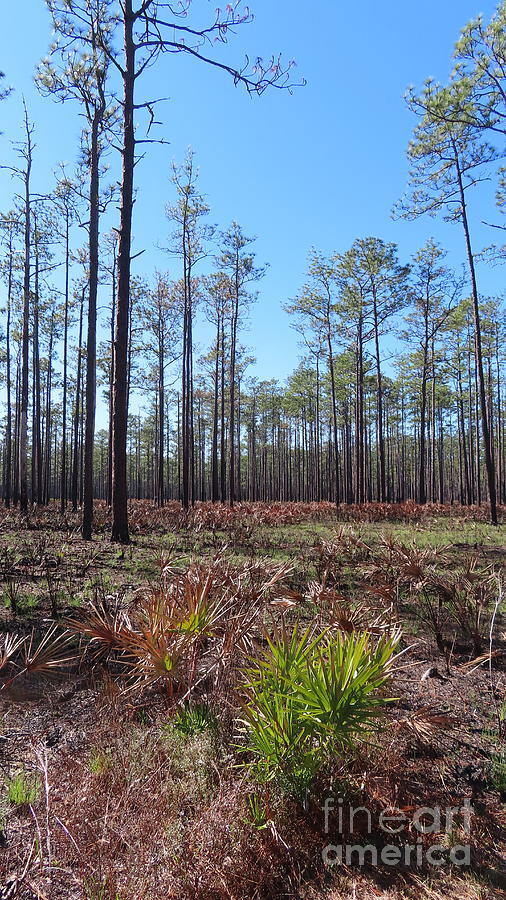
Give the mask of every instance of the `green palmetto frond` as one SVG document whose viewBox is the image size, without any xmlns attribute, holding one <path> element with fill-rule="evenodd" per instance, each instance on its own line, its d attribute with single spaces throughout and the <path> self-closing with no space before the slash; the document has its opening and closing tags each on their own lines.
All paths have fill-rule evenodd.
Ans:
<svg viewBox="0 0 506 900">
<path fill-rule="evenodd" d="M 242 724 L 246 739 L 245 749 L 252 757 L 252 766 L 260 780 L 287 779 L 300 788 L 307 785 L 321 766 L 327 762 L 333 750 L 352 745 L 373 728 L 379 716 L 391 699 L 384 696 L 381 692 L 399 655 L 396 651 L 400 638 L 398 629 L 375 640 L 370 632 L 345 634 L 326 631 L 315 633 L 310 627 L 300 634 L 297 624 L 289 635 L 284 626 L 272 636 L 266 635 L 266 645 L 257 658 L 251 660 L 246 675 L 243 698 Z"/>
<path fill-rule="evenodd" d="M 266 690 L 247 695 L 247 701 L 243 706 L 242 724 L 247 734 L 247 750 L 254 758 L 254 770 L 259 779 L 266 782 L 281 776 L 300 775 L 304 771 L 309 779 L 314 775 L 317 765 L 313 749 L 310 729 L 300 722 L 294 706 L 286 696 Z"/>
<path fill-rule="evenodd" d="M 270 682 L 272 686 L 297 677 L 298 672 L 324 637 L 325 632 L 316 633 L 314 627 L 310 626 L 301 634 L 297 623 L 289 634 L 284 623 L 279 628 L 275 627 L 271 637 L 268 632 L 264 632 L 265 647 L 256 658 L 252 658 L 252 665 L 248 671 L 248 684 L 252 686 L 261 684 L 265 685 Z"/>
<path fill-rule="evenodd" d="M 322 648 L 318 648 L 316 654 L 300 672 L 297 693 L 298 712 L 302 720 L 307 720 L 323 739 L 341 746 L 354 742 L 359 734 L 370 730 L 381 711 L 390 700 L 378 693 L 387 680 L 397 644 L 396 638 L 383 637 L 373 646 L 370 634 L 366 632 L 362 634 L 336 635 Z"/>
</svg>

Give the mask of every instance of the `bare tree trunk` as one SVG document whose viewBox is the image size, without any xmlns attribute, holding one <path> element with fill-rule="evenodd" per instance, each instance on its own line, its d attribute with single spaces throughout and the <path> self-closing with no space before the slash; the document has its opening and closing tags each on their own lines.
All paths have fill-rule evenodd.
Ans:
<svg viewBox="0 0 506 900">
<path fill-rule="evenodd" d="M 225 377 L 224 324 L 222 319 L 221 336 L 221 349 L 222 353 L 221 358 L 221 430 L 220 463 L 220 484 L 221 502 L 224 503 L 226 499 L 226 443 L 225 420 Z"/>
<path fill-rule="evenodd" d="M 109 410 L 108 433 L 108 460 L 107 483 L 107 506 L 111 509 L 112 503 L 112 407 L 113 385 L 114 361 L 114 330 L 116 310 L 116 272 L 117 264 L 116 253 L 114 250 L 112 274 L 112 303 L 110 327 L 111 360 L 110 365 L 109 388 Z"/>
<path fill-rule="evenodd" d="M 469 268 L 471 279 L 475 337 L 475 351 L 477 370 L 481 420 L 489 498 L 491 524 L 498 525 L 497 508 L 495 469 L 490 438 L 489 420 L 488 416 L 482 350 L 480 310 L 474 259 L 467 216 L 467 210 L 459 157 L 455 150 L 455 158 L 461 204 L 462 221 L 464 230 Z"/>
<path fill-rule="evenodd" d="M 165 361 L 165 354 L 162 317 L 160 313 L 159 324 L 159 385 L 158 408 L 159 420 L 158 425 L 159 429 L 158 434 L 158 493 L 157 500 L 158 506 L 163 506 L 165 498 L 164 469 L 164 419 L 165 397 L 164 371 Z"/>
<path fill-rule="evenodd" d="M 6 345 L 6 390 L 7 398 L 6 443 L 6 453 L 4 483 L 4 504 L 9 509 L 11 502 L 12 458 L 12 409 L 11 386 L 11 316 L 12 294 L 13 258 L 12 235 L 12 230 L 9 233 L 9 253 L 8 274 L 7 297 Z"/>
<path fill-rule="evenodd" d="M 378 444 L 377 451 L 379 455 L 379 499 L 381 503 L 387 501 L 385 458 L 385 448 L 383 430 L 383 392 L 379 340 L 379 330 L 376 291 L 374 287 L 373 290 L 374 341 L 375 345 L 376 372 L 377 390 L 377 424 Z"/>
<path fill-rule="evenodd" d="M 213 502 L 217 502 L 219 493 L 218 464 L 218 418 L 219 370 L 220 348 L 221 348 L 220 337 L 221 317 L 218 313 L 217 321 L 216 338 L 216 353 L 214 375 L 213 423 L 211 457 L 211 497 Z"/>
<path fill-rule="evenodd" d="M 355 438 L 356 452 L 355 493 L 355 501 L 360 504 L 364 502 L 365 498 L 365 462 L 364 455 L 365 451 L 364 444 L 364 389 L 363 366 L 363 320 L 360 314 L 358 326 L 356 354 L 356 411 Z"/>
<path fill-rule="evenodd" d="M 90 178 L 89 201 L 90 213 L 89 236 L 89 266 L 88 311 L 86 355 L 86 410 L 84 444 L 83 503 L 82 538 L 87 541 L 92 540 L 93 516 L 93 465 L 96 405 L 96 331 L 99 258 L 99 126 L 103 113 L 99 108 L 95 112 L 91 125 L 90 154 Z"/>
<path fill-rule="evenodd" d="M 229 400 L 230 404 L 229 415 L 229 505 L 232 507 L 235 501 L 235 493 L 236 489 L 235 480 L 236 473 L 235 458 L 235 421 L 236 357 L 237 333 L 239 310 L 239 294 L 238 273 L 239 261 L 237 252 L 236 264 L 234 304 L 231 325 L 230 369 Z"/>
<path fill-rule="evenodd" d="M 134 17 L 132 11 L 132 0 L 124 0 L 124 61 L 123 84 L 124 88 L 123 103 L 124 129 L 122 155 L 122 173 L 118 267 L 119 273 L 114 346 L 112 448 L 112 525 L 111 540 L 125 544 L 129 543 L 127 496 L 127 456 L 126 452 L 127 430 L 128 332 L 130 297 L 130 277 L 134 166 L 135 160 L 134 105 L 135 66 L 135 46 L 133 36 Z"/>
<path fill-rule="evenodd" d="M 20 512 L 25 515 L 28 510 L 28 483 L 27 479 L 28 427 L 29 365 L 29 333 L 30 311 L 30 288 L 31 218 L 30 179 L 32 163 L 32 144 L 31 139 L 32 131 L 28 123 L 28 116 L 25 108 L 26 148 L 25 154 L 26 166 L 23 176 L 25 190 L 24 203 L 24 263 L 22 335 L 19 419 L 18 474 Z"/>
<path fill-rule="evenodd" d="M 37 220 L 34 215 L 35 268 L 35 277 L 33 311 L 32 367 L 33 398 L 32 407 L 32 500 L 38 504 L 42 504 L 42 462 L 41 427 L 40 380 L 39 327 L 39 254 Z"/>
<path fill-rule="evenodd" d="M 335 503 L 339 507 L 340 499 L 339 455 L 338 438 L 337 404 L 334 365 L 333 349 L 331 339 L 330 328 L 327 333 L 327 339 L 329 359 L 329 369 L 331 380 L 332 419 L 333 423 L 333 428 L 335 479 Z"/>
<path fill-rule="evenodd" d="M 51 402 L 52 380 L 52 363 L 54 332 L 54 309 L 51 311 L 48 354 L 48 364 L 46 380 L 46 397 L 45 430 L 44 463 L 44 482 L 43 495 L 45 504 L 49 503 L 50 497 L 51 461 Z"/>
<path fill-rule="evenodd" d="M 63 516 L 65 510 L 67 497 L 67 395 L 68 381 L 67 377 L 68 355 L 68 323 L 69 301 L 69 211 L 67 205 L 66 213 L 65 250 L 66 250 L 65 263 L 65 295 L 64 318 L 64 337 L 63 360 L 63 389 L 62 412 L 62 434 L 61 457 L 60 511 Z"/>
<path fill-rule="evenodd" d="M 83 288 L 82 293 L 80 309 L 79 332 L 77 366 L 75 408 L 74 412 L 73 445 L 72 481 L 71 492 L 72 511 L 77 511 L 78 505 L 78 490 L 79 458 L 78 448 L 79 446 L 79 428 L 81 413 L 81 395 L 80 391 L 81 381 L 82 353 L 83 308 L 84 304 L 85 288 Z"/>
</svg>

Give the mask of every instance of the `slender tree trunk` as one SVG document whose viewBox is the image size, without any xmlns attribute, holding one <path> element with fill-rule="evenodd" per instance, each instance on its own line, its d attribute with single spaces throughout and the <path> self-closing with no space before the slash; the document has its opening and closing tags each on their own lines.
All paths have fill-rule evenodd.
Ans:
<svg viewBox="0 0 506 900">
<path fill-rule="evenodd" d="M 339 507 L 340 499 L 339 457 L 338 436 L 337 404 L 335 378 L 333 349 L 331 339 L 330 326 L 327 332 L 327 340 L 329 364 L 329 370 L 331 381 L 332 420 L 333 424 L 334 458 L 335 474 L 335 503 Z"/>
<path fill-rule="evenodd" d="M 225 419 L 225 352 L 224 329 L 224 322 L 222 318 L 221 333 L 221 416 L 220 441 L 221 439 L 220 452 L 220 484 L 221 502 L 224 503 L 226 499 L 226 442 Z"/>
<path fill-rule="evenodd" d="M 377 396 L 377 423 L 378 445 L 377 451 L 379 455 L 379 499 L 381 503 L 387 501 L 385 458 L 385 450 L 383 430 L 383 391 L 379 341 L 379 330 L 376 291 L 373 286 L 374 339 L 376 366 Z"/>
<path fill-rule="evenodd" d="M 93 518 L 93 467 L 96 403 L 96 336 L 99 263 L 99 126 L 102 116 L 102 110 L 95 110 L 91 125 L 90 148 L 90 175 L 89 202 L 90 216 L 88 249 L 89 253 L 88 313 L 86 355 L 86 410 L 84 444 L 83 503 L 82 539 L 89 542 L 92 538 Z"/>
<path fill-rule="evenodd" d="M 503 436 L 502 413 L 501 380 L 500 365 L 499 342 L 499 327 L 496 322 L 495 329 L 495 349 L 496 371 L 496 378 L 497 384 L 496 391 L 497 413 L 497 448 L 498 470 L 498 503 L 504 502 L 503 487 Z"/>
<path fill-rule="evenodd" d="M 21 414 L 20 403 L 21 381 L 21 357 L 20 352 L 18 352 L 16 364 L 15 401 L 14 443 L 13 456 L 16 461 L 13 474 L 13 505 L 17 507 L 20 501 L 19 478 L 19 454 L 20 432 L 20 420 Z"/>
<path fill-rule="evenodd" d="M 213 423 L 212 434 L 211 463 L 211 498 L 213 502 L 217 502 L 219 494 L 218 461 L 218 436 L 219 388 L 219 370 L 220 350 L 221 346 L 220 341 L 221 315 L 218 313 L 217 319 L 216 342 L 216 351 L 214 373 Z"/>
<path fill-rule="evenodd" d="M 461 210 L 471 282 L 473 306 L 475 338 L 475 351 L 477 368 L 482 430 L 490 507 L 491 524 L 498 525 L 497 508 L 495 469 L 491 446 L 488 414 L 487 410 L 485 382 L 483 365 L 480 312 L 474 257 L 472 250 L 467 214 L 467 209 L 459 156 L 454 146 L 456 168 L 461 204 Z"/>
<path fill-rule="evenodd" d="M 429 298 L 428 291 L 425 298 L 424 321 L 424 337 L 422 355 L 423 353 L 421 383 L 420 416 L 420 452 L 419 469 L 418 502 L 425 505 L 427 496 L 426 491 L 426 423 L 428 356 L 428 347 L 429 341 L 428 322 Z"/>
<path fill-rule="evenodd" d="M 11 386 L 11 317 L 12 295 L 13 261 L 12 230 L 9 233 L 9 253 L 8 274 L 7 297 L 6 345 L 6 391 L 7 395 L 6 444 L 5 474 L 4 477 L 4 504 L 9 509 L 11 502 L 12 460 L 12 409 Z"/>
<path fill-rule="evenodd" d="M 79 445 L 79 427 L 81 415 L 81 397 L 80 393 L 82 360 L 82 346 L 83 314 L 85 289 L 83 287 L 80 308 L 79 331 L 77 365 L 76 386 L 76 390 L 73 431 L 73 454 L 72 475 L 71 494 L 72 510 L 77 512 L 78 504 L 78 495 L 79 455 L 78 451 Z M 84 490 L 84 497 L 86 492 L 86 484 Z M 86 447 L 85 449 L 85 459 L 86 457 Z"/>
<path fill-rule="evenodd" d="M 44 503 L 48 504 L 50 499 L 51 485 L 51 441 L 52 419 L 51 415 L 52 409 L 51 403 L 52 383 L 52 363 L 54 332 L 54 308 L 51 312 L 49 337 L 48 358 L 48 365 L 46 381 L 46 387 L 45 442 L 44 457 L 45 455 L 44 474 Z"/>
<path fill-rule="evenodd" d="M 122 171 L 118 268 L 119 272 L 114 349 L 112 463 L 112 525 L 111 540 L 125 544 L 129 543 L 127 496 L 127 455 L 126 451 L 128 410 L 127 405 L 128 325 L 129 321 L 131 246 L 135 152 L 134 114 L 135 46 L 133 36 L 134 17 L 132 10 L 132 0 L 124 0 L 124 19 L 123 126 Z"/>
<path fill-rule="evenodd" d="M 239 310 L 239 254 L 236 250 L 235 271 L 235 279 L 234 302 L 231 325 L 230 368 L 229 403 L 230 403 L 229 416 L 229 505 L 232 507 L 235 501 L 235 489 L 236 491 L 235 478 L 236 471 L 235 462 L 235 418 L 236 358 L 237 333 Z"/>
<path fill-rule="evenodd" d="M 363 319 L 360 315 L 358 325 L 356 355 L 356 411 L 355 437 L 356 449 L 355 499 L 359 504 L 364 502 L 365 498 L 365 470 L 364 447 L 364 385 L 363 362 Z"/>
<path fill-rule="evenodd" d="M 69 269 L 70 265 L 69 252 L 69 211 L 67 206 L 66 211 L 66 220 L 65 243 L 66 254 L 65 259 L 65 294 L 64 317 L 64 337 L 63 360 L 63 388 L 62 411 L 62 434 L 61 457 L 60 511 L 63 516 L 65 510 L 67 495 L 67 397 L 68 381 L 67 376 L 68 354 L 68 324 L 69 302 Z"/>
<path fill-rule="evenodd" d="M 116 274 L 117 264 L 116 253 L 114 249 L 112 273 L 112 302 L 110 328 L 110 337 L 111 355 L 109 385 L 109 411 L 108 434 L 108 463 L 107 486 L 107 506 L 111 509 L 112 503 L 112 407 L 113 385 L 114 361 L 114 330 L 116 311 Z"/>
<path fill-rule="evenodd" d="M 30 180 L 32 161 L 32 154 L 31 133 L 26 112 L 25 119 L 27 139 L 26 148 L 26 168 L 23 176 L 25 189 L 24 204 L 24 258 L 23 303 L 20 391 L 19 416 L 18 477 L 20 511 L 24 516 L 28 511 L 28 481 L 27 464 L 28 442 L 28 408 L 29 386 L 29 334 L 30 312 L 30 282 L 31 220 Z"/>
<path fill-rule="evenodd" d="M 237 499 L 240 503 L 242 499 L 242 490 L 241 481 L 242 477 L 241 464 L 241 382 L 239 376 L 237 384 Z"/>
<path fill-rule="evenodd" d="M 34 216 L 35 279 L 33 305 L 32 372 L 33 391 L 32 414 L 32 498 L 38 505 L 42 505 L 42 453 L 41 440 L 40 365 L 39 342 L 39 238 L 36 217 Z"/>
<path fill-rule="evenodd" d="M 164 356 L 164 342 L 162 317 L 160 314 L 159 321 L 159 391 L 158 402 L 159 412 L 158 453 L 158 496 L 157 498 L 158 506 L 163 506 L 165 497 L 164 470 L 164 419 L 165 395 L 164 372 L 165 361 Z"/>
</svg>

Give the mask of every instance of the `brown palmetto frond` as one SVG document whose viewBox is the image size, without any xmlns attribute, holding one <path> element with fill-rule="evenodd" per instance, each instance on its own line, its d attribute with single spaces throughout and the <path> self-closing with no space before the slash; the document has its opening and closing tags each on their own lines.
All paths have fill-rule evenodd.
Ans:
<svg viewBox="0 0 506 900">
<path fill-rule="evenodd" d="M 398 728 L 405 729 L 412 733 L 417 739 L 423 743 L 428 743 L 442 730 L 448 730 L 457 723 L 457 719 L 451 715 L 439 713 L 427 706 L 418 709 L 409 715 L 401 719 L 396 723 Z"/>
<path fill-rule="evenodd" d="M 141 634 L 132 633 L 129 637 L 125 637 L 123 647 L 128 673 L 132 680 L 126 691 L 136 690 L 152 685 L 161 680 L 166 682 L 169 693 L 172 697 L 175 682 L 180 676 L 183 664 L 188 658 L 187 654 L 188 646 L 184 640 L 175 641 L 173 631 L 168 634 L 160 630 L 153 632 L 146 631 Z"/>
<path fill-rule="evenodd" d="M 262 593 L 266 593 L 283 579 L 287 577 L 293 570 L 293 564 L 286 562 L 281 564 L 272 571 L 269 579 L 263 584 Z"/>
<path fill-rule="evenodd" d="M 67 631 L 59 631 L 58 626 L 53 624 L 37 643 L 33 631 L 23 653 L 23 672 L 49 672 L 55 669 L 64 667 L 75 661 L 77 655 L 75 650 L 70 650 L 75 640 L 74 635 Z"/>
<path fill-rule="evenodd" d="M 322 585 L 312 582 L 307 593 L 306 598 L 319 606 L 321 623 L 332 630 L 338 630 L 348 634 L 358 631 L 365 631 L 377 635 L 388 633 L 397 627 L 397 618 L 394 613 L 394 604 L 390 602 L 389 607 L 371 608 L 371 605 L 365 602 L 356 602 L 345 596 Z"/>
<path fill-rule="evenodd" d="M 25 643 L 27 639 L 25 635 L 21 637 L 15 634 L 6 634 L 2 636 L 0 646 L 0 671 L 6 667 L 9 663 L 14 661 L 14 658 L 17 652 Z"/>
<path fill-rule="evenodd" d="M 65 624 L 68 631 L 82 635 L 89 639 L 90 643 L 99 645 L 96 655 L 108 654 L 111 650 L 121 647 L 123 640 L 131 631 L 128 619 L 124 611 L 117 610 L 111 611 L 103 604 L 96 604 L 91 605 L 82 617 L 67 620 Z"/>
<path fill-rule="evenodd" d="M 485 653 L 468 661 L 461 666 L 461 669 L 465 675 L 470 675 L 483 664 L 489 662 L 494 659 L 500 658 L 506 655 L 506 650 L 497 649 L 490 652 Z"/>
</svg>

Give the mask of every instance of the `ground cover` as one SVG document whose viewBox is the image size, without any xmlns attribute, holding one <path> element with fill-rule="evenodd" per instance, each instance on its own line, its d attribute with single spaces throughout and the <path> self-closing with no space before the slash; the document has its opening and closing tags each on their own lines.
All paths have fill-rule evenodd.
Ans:
<svg viewBox="0 0 506 900">
<path fill-rule="evenodd" d="M 504 528 L 486 524 L 486 510 L 387 504 L 337 510 L 330 504 L 239 504 L 233 509 L 202 503 L 187 517 L 175 503 L 159 510 L 146 503 L 131 503 L 133 543 L 127 548 L 109 544 L 107 509 L 97 506 L 98 533 L 91 545 L 80 541 L 78 516 L 60 517 L 55 509 L 37 511 L 23 522 L 14 511 L 0 514 L 0 717 L 0 850 L 5 896 L 134 900 L 162 897 L 245 898 L 444 897 L 482 898 L 506 896 L 506 812 Z M 383 828 L 387 816 L 398 816 L 401 828 Z M 414 846 L 409 864 L 398 858 Z M 341 846 L 344 863 L 333 864 Z"/>
</svg>

